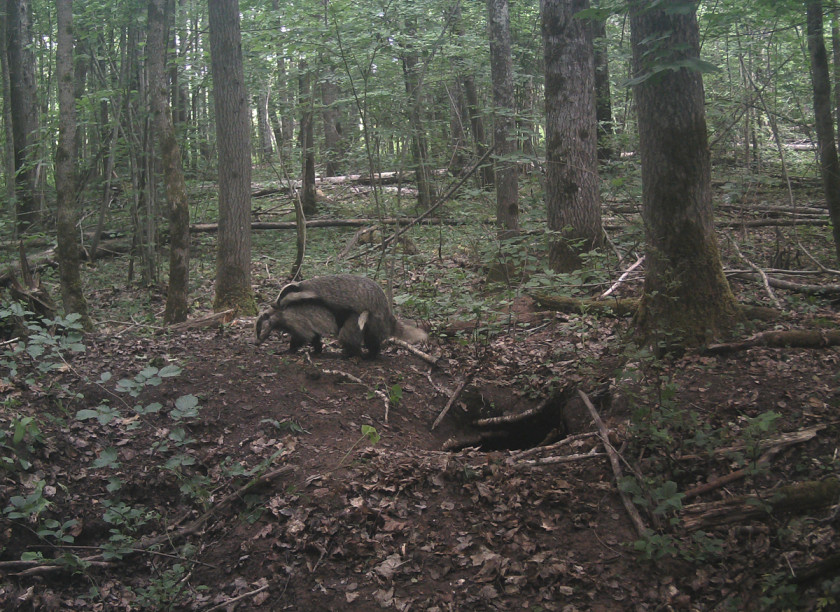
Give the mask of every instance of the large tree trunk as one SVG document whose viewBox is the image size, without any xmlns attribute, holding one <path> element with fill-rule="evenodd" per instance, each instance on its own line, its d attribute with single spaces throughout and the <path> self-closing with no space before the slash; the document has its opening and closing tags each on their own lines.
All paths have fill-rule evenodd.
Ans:
<svg viewBox="0 0 840 612">
<path fill-rule="evenodd" d="M 489 29 L 491 72 L 494 107 L 494 142 L 496 157 L 495 163 L 496 209 L 496 222 L 500 237 L 507 237 L 517 234 L 519 230 L 518 189 L 517 165 L 511 158 L 515 152 L 514 117 L 514 78 L 511 51 L 510 21 L 509 16 L 508 0 L 487 0 Z"/>
<path fill-rule="evenodd" d="M 55 157 L 55 180 L 57 195 L 57 253 L 62 299 L 66 313 L 78 313 L 85 329 L 92 330 L 93 326 L 88 315 L 87 305 L 83 292 L 80 272 L 79 251 L 76 228 L 77 214 L 77 186 L 76 173 L 77 159 L 76 132 L 76 114 L 74 89 L 72 0 L 57 0 L 56 6 L 58 27 L 56 64 L 59 105 L 59 123 L 58 144 Z"/>
<path fill-rule="evenodd" d="M 633 57 L 643 188 L 643 218 L 647 243 L 645 285 L 638 320 L 644 338 L 658 347 L 680 346 L 700 344 L 728 330 L 736 320 L 737 312 L 735 300 L 723 272 L 714 231 L 711 196 L 710 162 L 704 106 L 704 93 L 701 73 L 687 68 L 654 72 L 661 63 L 674 63 L 699 58 L 699 35 L 695 12 L 670 11 L 673 0 L 652 7 L 650 2 L 630 2 Z"/>
<path fill-rule="evenodd" d="M 597 154 L 597 125 L 595 107 L 594 64 L 590 23 L 574 17 L 577 12 L 588 9 L 589 0 L 542 0 L 542 31 L 544 44 L 546 129 L 546 199 L 549 229 L 560 234 L 551 241 L 549 260 L 552 269 L 559 272 L 568 272 L 580 268 L 582 261 L 580 255 L 601 245 L 603 231 L 601 222 Z"/>
<path fill-rule="evenodd" d="M 833 235 L 836 255 L 840 261 L 840 164 L 838 158 L 833 121 L 828 60 L 823 34 L 822 2 L 818 0 L 807 0 L 807 24 L 809 52 L 812 66 L 812 76 L 815 122 L 819 148 L 820 166 L 824 191 L 833 227 Z"/>
<path fill-rule="evenodd" d="M 243 315 L 256 314 L 257 309 L 251 285 L 250 185 L 251 181 L 251 155 L 248 98 L 244 81 L 238 0 L 209 0 L 210 45 L 217 143 L 219 154 L 219 230 L 214 311 L 236 308 Z"/>
<path fill-rule="evenodd" d="M 167 25 L 165 15 L 165 0 L 148 0 L 148 30 L 146 50 L 147 54 L 146 66 L 149 77 L 150 100 L 163 168 L 166 197 L 169 209 L 170 237 L 169 282 L 164 318 L 165 324 L 178 323 L 186 320 L 188 311 L 189 267 L 189 210 L 180 147 L 176 139 L 167 96 L 168 91 L 165 77 L 166 39 Z"/>
<path fill-rule="evenodd" d="M 10 104 L 12 121 L 14 154 L 16 177 L 16 204 L 17 232 L 22 233 L 40 221 L 40 213 L 36 191 L 36 169 L 30 158 L 38 138 L 38 112 L 35 64 L 32 35 L 32 14 L 30 0 L 7 0 L 7 34 L 10 87 Z"/>
</svg>

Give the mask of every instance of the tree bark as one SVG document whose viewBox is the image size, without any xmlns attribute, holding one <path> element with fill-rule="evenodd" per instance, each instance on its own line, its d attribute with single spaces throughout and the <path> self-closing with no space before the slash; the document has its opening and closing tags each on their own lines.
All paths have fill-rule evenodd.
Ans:
<svg viewBox="0 0 840 612">
<path fill-rule="evenodd" d="M 301 197 L 304 215 L 308 216 L 316 214 L 318 209 L 317 202 L 317 193 L 315 184 L 314 129 L 313 125 L 314 117 L 313 108 L 314 102 L 312 94 L 311 76 L 309 71 L 307 62 L 301 60 L 299 66 L 299 104 L 301 111 L 301 117 L 299 127 L 299 142 L 301 153 L 302 188 Z"/>
<path fill-rule="evenodd" d="M 544 44 L 546 131 L 546 200 L 549 229 L 560 234 L 551 240 L 549 262 L 554 271 L 568 272 L 581 268 L 581 254 L 601 246 L 603 233 L 601 220 L 597 150 L 597 130 L 594 77 L 595 73 L 590 23 L 573 15 L 589 7 L 589 0 L 542 0 L 542 32 Z"/>
<path fill-rule="evenodd" d="M 598 19 L 592 22 L 594 57 L 596 114 L 598 126 L 598 161 L 607 161 L 612 159 L 614 154 L 612 141 L 613 131 L 613 125 L 609 65 L 609 59 L 607 51 L 606 28 L 606 19 Z"/>
<path fill-rule="evenodd" d="M 156 133 L 163 166 L 165 189 L 169 212 L 170 255 L 169 260 L 169 280 L 166 305 L 164 315 L 164 323 L 168 324 L 181 322 L 187 319 L 188 307 L 190 243 L 188 202 L 182 164 L 181 150 L 176 138 L 167 94 L 168 90 L 165 76 L 166 42 L 168 26 L 165 13 L 165 0 L 148 0 L 148 11 L 147 57 L 146 64 L 149 77 L 150 99 Z"/>
<path fill-rule="evenodd" d="M 14 158 L 16 177 L 16 225 L 18 233 L 23 233 L 40 221 L 40 212 L 36 192 L 36 172 L 32 152 L 38 139 L 38 112 L 35 64 L 32 35 L 32 9 L 30 0 L 6 0 L 7 19 L 8 55 L 10 87 L 10 101 L 13 135 Z"/>
<path fill-rule="evenodd" d="M 689 63 L 699 58 L 699 34 L 695 9 L 689 12 L 668 10 L 682 0 L 671 0 L 654 5 L 648 0 L 641 2 L 631 0 L 631 37 L 643 188 L 642 211 L 646 240 L 646 273 L 643 298 L 637 320 L 642 337 L 659 350 L 701 344 L 728 331 L 737 320 L 736 302 L 723 272 L 713 224 L 710 175 L 710 156 L 707 137 L 702 76 L 697 70 L 685 68 L 659 70 L 663 63 Z"/>
<path fill-rule="evenodd" d="M 58 84 L 59 116 L 58 144 L 55 157 L 55 180 L 57 195 L 57 253 L 61 294 L 66 313 L 78 313 L 81 317 L 80 323 L 89 331 L 93 329 L 88 313 L 87 304 L 82 289 L 82 281 L 80 272 L 79 249 L 76 230 L 77 215 L 77 181 L 76 170 L 78 158 L 76 142 L 76 118 L 73 55 L 73 27 L 72 0 L 56 0 L 57 22 L 57 43 L 56 66 Z"/>
<path fill-rule="evenodd" d="M 820 167 L 824 192 L 833 228 L 833 236 L 836 256 L 840 262 L 840 162 L 838 156 L 833 121 L 828 60 L 823 33 L 822 0 L 807 0 L 807 19 L 808 45 L 812 68 L 812 77 L 815 123 L 819 149 Z"/>
<path fill-rule="evenodd" d="M 211 67 L 214 86 L 213 91 L 216 125 L 216 137 L 219 154 L 219 230 L 214 311 L 236 308 L 243 315 L 256 314 L 257 309 L 251 285 L 250 185 L 251 181 L 250 134 L 248 99 L 244 80 L 238 0 L 209 0 L 209 16 Z"/>
<path fill-rule="evenodd" d="M 0 16 L 0 61 L 2 65 L 3 126 L 4 130 L 4 163 L 5 195 L 9 203 L 14 202 L 16 180 L 15 179 L 14 141 L 10 100 L 10 81 L 8 47 L 8 17 L 5 11 Z"/>
<path fill-rule="evenodd" d="M 428 209 L 431 204 L 431 196 L 428 172 L 428 146 L 422 111 L 422 97 L 423 87 L 421 71 L 422 65 L 412 42 L 408 42 L 402 52 L 402 60 L 405 88 L 407 96 L 407 112 L 411 133 L 411 150 L 416 176 L 416 183 L 418 191 L 418 207 L 422 210 Z M 416 36 L 417 25 L 413 22 L 406 23 L 407 34 L 412 37 Z"/>
<path fill-rule="evenodd" d="M 332 68 L 327 67 L 320 86 L 321 94 L 324 143 L 325 170 L 324 175 L 330 177 L 340 175 L 341 171 L 340 161 L 342 136 L 341 113 L 336 105 L 338 96 L 338 87 L 335 82 L 336 76 Z"/>
<path fill-rule="evenodd" d="M 514 117 L 514 77 L 511 50 L 510 22 L 508 0 L 487 0 L 489 31 L 491 72 L 494 108 L 494 141 L 496 157 L 495 163 L 496 209 L 497 230 L 501 238 L 517 235 L 519 231 L 518 186 L 517 166 L 512 158 L 515 152 Z"/>
<path fill-rule="evenodd" d="M 257 98 L 257 112 L 260 160 L 264 163 L 270 161 L 273 154 L 272 137 L 271 126 L 269 116 L 269 104 L 270 94 L 267 84 L 265 91 L 261 92 Z"/>
</svg>

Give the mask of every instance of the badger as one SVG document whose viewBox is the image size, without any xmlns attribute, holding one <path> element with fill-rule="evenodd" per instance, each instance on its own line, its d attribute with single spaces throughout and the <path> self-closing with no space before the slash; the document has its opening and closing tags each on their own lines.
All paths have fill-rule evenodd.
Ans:
<svg viewBox="0 0 840 612">
<path fill-rule="evenodd" d="M 315 353 L 320 353 L 322 349 L 322 337 L 336 334 L 338 330 L 335 318 L 327 308 L 314 304 L 301 303 L 280 309 L 273 308 L 262 313 L 257 320 L 256 325 L 257 344 L 262 343 L 270 334 L 275 329 L 289 333 L 291 337 L 289 351 L 294 352 L 303 346 L 311 344 Z"/>
<path fill-rule="evenodd" d="M 373 358 L 377 356 L 383 342 L 392 336 L 410 342 L 419 342 L 427 339 L 427 334 L 421 330 L 398 320 L 393 313 L 387 298 L 379 285 L 366 277 L 345 274 L 317 277 L 303 281 L 288 284 L 282 289 L 270 311 L 263 314 L 258 322 L 258 339 L 261 334 L 260 322 L 273 317 L 288 319 L 287 310 L 295 309 L 294 319 L 305 318 L 311 312 L 313 321 L 303 322 L 295 321 L 295 334 L 309 338 L 318 330 L 323 330 L 318 335 L 335 332 L 325 322 L 324 309 L 333 316 L 335 328 L 339 329 L 339 340 L 347 354 L 361 354 L 363 345 L 367 352 L 366 357 Z"/>
</svg>

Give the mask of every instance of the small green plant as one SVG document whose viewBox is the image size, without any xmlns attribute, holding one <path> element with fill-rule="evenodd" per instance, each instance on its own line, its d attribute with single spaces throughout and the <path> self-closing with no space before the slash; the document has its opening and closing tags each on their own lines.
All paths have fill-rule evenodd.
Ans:
<svg viewBox="0 0 840 612">
<path fill-rule="evenodd" d="M 193 598 L 188 588 L 188 580 L 191 575 L 183 563 L 176 563 L 151 580 L 149 586 L 138 589 L 136 603 L 141 609 L 158 610 L 168 610 L 185 609 Z M 198 586 L 199 591 L 207 588 Z"/>
<path fill-rule="evenodd" d="M 361 428 L 362 435 L 351 446 L 335 467 L 337 469 L 342 466 L 344 462 L 354 449 L 365 440 L 368 439 L 371 445 L 376 445 L 381 438 L 377 431 L 374 427 L 367 425 L 363 425 Z"/>
<path fill-rule="evenodd" d="M 399 404 L 402 398 L 403 393 L 402 386 L 396 384 L 391 387 L 389 394 L 389 401 L 392 406 L 396 408 Z"/>
<path fill-rule="evenodd" d="M 280 422 L 275 419 L 264 419 L 260 422 L 270 424 L 278 430 L 282 432 L 286 432 L 294 434 L 299 434 L 306 433 L 310 433 L 294 421 L 289 421 L 289 420 Z"/>
<path fill-rule="evenodd" d="M 13 302 L 0 308 L 0 326 L 13 326 L 15 322 L 22 322 L 24 334 L 14 343 L 6 347 L 0 357 L 0 368 L 5 368 L 9 374 L 1 379 L 8 382 L 19 377 L 24 372 L 28 375 L 25 381 L 30 386 L 37 381 L 47 381 L 50 387 L 54 384 L 46 375 L 51 372 L 66 367 L 65 355 L 73 352 L 83 352 L 85 348 L 82 339 L 83 328 L 79 321 L 80 315 L 73 313 L 53 319 L 33 320 L 34 314 L 24 309 L 20 303 Z"/>
</svg>

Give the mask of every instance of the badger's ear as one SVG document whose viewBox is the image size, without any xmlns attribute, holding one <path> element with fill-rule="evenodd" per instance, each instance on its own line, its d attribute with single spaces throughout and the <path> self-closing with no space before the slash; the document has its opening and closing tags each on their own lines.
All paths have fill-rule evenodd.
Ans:
<svg viewBox="0 0 840 612">
<path fill-rule="evenodd" d="M 357 322 L 358 326 L 360 330 L 364 330 L 369 318 L 369 311 L 363 311 L 359 316 Z"/>
</svg>

